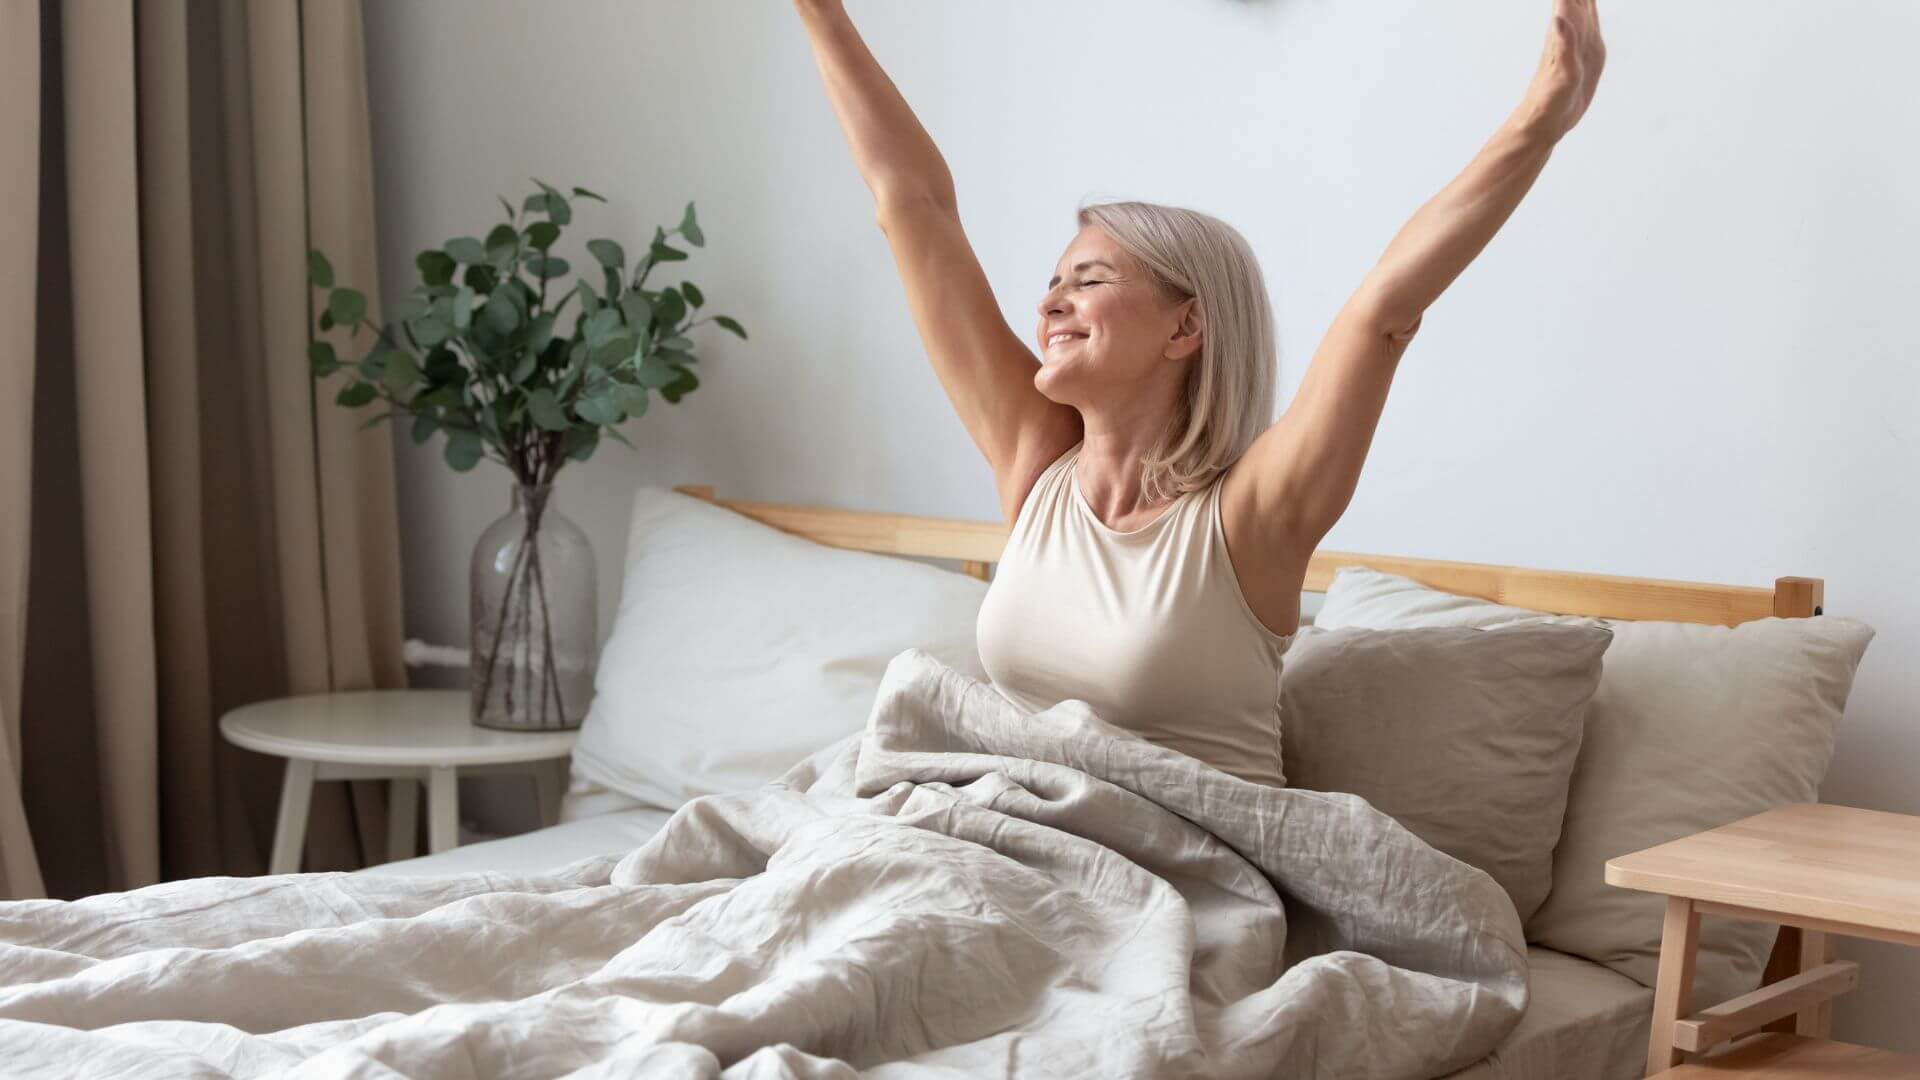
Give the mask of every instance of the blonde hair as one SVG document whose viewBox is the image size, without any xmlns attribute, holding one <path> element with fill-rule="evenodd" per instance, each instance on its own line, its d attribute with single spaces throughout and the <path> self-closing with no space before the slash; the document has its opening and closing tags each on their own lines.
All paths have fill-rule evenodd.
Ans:
<svg viewBox="0 0 1920 1080">
<path fill-rule="evenodd" d="M 1234 462 L 1272 420 L 1278 356 L 1272 309 L 1258 262 L 1244 237 L 1228 223 L 1194 210 L 1136 201 L 1083 204 L 1076 213 L 1079 226 L 1096 225 L 1148 270 L 1164 296 L 1174 303 L 1196 296 L 1204 327 L 1201 355 L 1190 367 L 1186 385 L 1186 408 L 1172 419 L 1143 464 L 1142 495 L 1156 503 L 1204 487 Z"/>
</svg>

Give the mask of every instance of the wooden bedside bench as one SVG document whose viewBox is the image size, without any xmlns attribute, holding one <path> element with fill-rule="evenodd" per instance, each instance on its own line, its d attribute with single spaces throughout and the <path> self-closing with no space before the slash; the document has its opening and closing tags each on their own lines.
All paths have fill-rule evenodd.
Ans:
<svg viewBox="0 0 1920 1080">
<path fill-rule="evenodd" d="M 1682 1078 L 1747 1074 L 1771 1077 L 1920 1077 L 1920 1058 L 1829 1041 L 1832 998 L 1857 986 L 1858 964 L 1833 959 L 1832 936 L 1853 936 L 1920 947 L 1920 817 L 1823 804 L 1792 804 L 1607 862 L 1604 879 L 1611 885 L 1662 894 L 1667 900 L 1646 1075 Z M 1705 914 L 1798 927 L 1802 932 L 1798 974 L 1695 1014 L 1692 989 L 1700 917 Z M 1792 1015 L 1796 1034 L 1769 1033 L 1745 1039 L 1741 1037 Z M 1687 1065 L 1682 1056 L 1703 1053 L 1733 1038 L 1740 1041 Z"/>
</svg>

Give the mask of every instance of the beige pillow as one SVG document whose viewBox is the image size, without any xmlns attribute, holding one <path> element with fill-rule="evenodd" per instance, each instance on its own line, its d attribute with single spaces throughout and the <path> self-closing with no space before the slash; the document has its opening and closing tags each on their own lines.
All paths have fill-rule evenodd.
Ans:
<svg viewBox="0 0 1920 1080">
<path fill-rule="evenodd" d="M 1592 959 L 1650 986 L 1655 984 L 1663 908 L 1661 897 L 1604 884 L 1605 861 L 1788 803 L 1814 801 L 1830 761 L 1837 727 L 1859 663 L 1875 631 L 1867 624 L 1845 617 L 1767 618 L 1732 627 L 1555 616 L 1433 590 L 1406 578 L 1366 568 L 1342 568 L 1331 582 L 1315 624 L 1323 627 L 1502 626 L 1521 621 L 1607 625 L 1614 630 L 1573 773 L 1560 843 L 1553 854 L 1553 891 L 1525 926 L 1529 941 Z M 1696 981 L 1697 1001 L 1716 1003 L 1757 987 L 1776 929 L 1769 925 L 1709 917 L 1703 920 Z"/>
<path fill-rule="evenodd" d="M 1290 646 L 1281 679 L 1281 728 L 1288 783 L 1295 787 L 1358 794 L 1440 850 L 1488 873 L 1508 892 L 1523 922 L 1538 909 L 1552 885 L 1552 861 L 1588 703 L 1595 690 L 1611 632 L 1603 627 L 1523 624 L 1499 629 L 1447 628 L 1384 630 L 1303 628 Z"/>
</svg>

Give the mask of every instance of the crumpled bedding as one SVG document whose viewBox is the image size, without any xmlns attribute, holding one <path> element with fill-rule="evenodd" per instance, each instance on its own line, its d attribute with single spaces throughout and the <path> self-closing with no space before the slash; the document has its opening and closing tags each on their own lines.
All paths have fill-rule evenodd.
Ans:
<svg viewBox="0 0 1920 1080">
<path fill-rule="evenodd" d="M 1253 785 L 1106 723 L 1076 700 L 1033 714 L 924 652 L 910 648 L 891 661 L 865 730 L 819 751 L 767 787 L 691 801 L 644 845 L 532 876 L 479 871 L 422 878 L 328 873 L 187 879 L 83 899 L 0 902 L 0 1062 L 8 1075 L 100 1076 L 607 1077 L 1436 1077 L 1481 1058 L 1520 1020 L 1528 995 L 1522 928 L 1506 895 L 1487 875 L 1436 851 L 1358 797 Z"/>
</svg>

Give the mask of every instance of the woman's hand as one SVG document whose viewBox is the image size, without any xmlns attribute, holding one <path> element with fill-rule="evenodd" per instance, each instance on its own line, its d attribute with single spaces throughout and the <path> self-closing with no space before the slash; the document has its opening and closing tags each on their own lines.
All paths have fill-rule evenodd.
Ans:
<svg viewBox="0 0 1920 1080">
<path fill-rule="evenodd" d="M 1606 57 L 1598 20 L 1596 0 L 1555 0 L 1553 20 L 1538 69 L 1514 118 L 1518 125 L 1530 133 L 1556 142 L 1580 120 L 1592 100 Z"/>
</svg>

